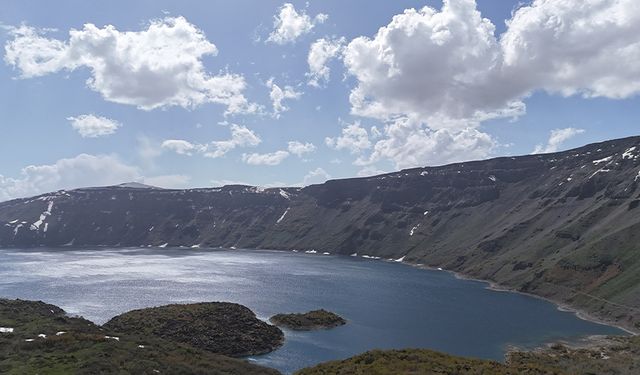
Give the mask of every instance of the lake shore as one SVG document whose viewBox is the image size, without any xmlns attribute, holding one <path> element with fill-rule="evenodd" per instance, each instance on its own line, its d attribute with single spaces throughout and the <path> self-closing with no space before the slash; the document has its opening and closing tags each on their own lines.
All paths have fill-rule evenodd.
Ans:
<svg viewBox="0 0 640 375">
<path fill-rule="evenodd" d="M 624 331 L 633 336 L 637 336 L 640 332 L 636 331 L 631 327 L 626 326 L 617 321 L 599 317 L 585 310 L 577 308 L 561 301 L 531 293 L 524 292 L 487 280 L 472 277 L 460 272 L 444 269 L 440 267 L 435 267 L 417 263 L 403 261 L 399 263 L 419 268 L 433 271 L 446 272 L 461 280 L 466 280 L 480 282 L 487 284 L 486 289 L 498 292 L 502 292 L 515 293 L 546 301 L 555 305 L 559 311 L 567 312 L 571 312 L 579 318 L 583 320 L 598 324 L 614 327 Z"/>
</svg>

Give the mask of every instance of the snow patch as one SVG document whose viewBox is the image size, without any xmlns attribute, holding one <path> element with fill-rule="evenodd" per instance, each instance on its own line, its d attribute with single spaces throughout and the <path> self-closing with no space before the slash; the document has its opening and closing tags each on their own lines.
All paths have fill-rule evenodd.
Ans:
<svg viewBox="0 0 640 375">
<path fill-rule="evenodd" d="M 623 153 L 622 158 L 625 159 L 634 159 L 639 157 L 633 154 L 633 153 L 636 149 L 636 147 L 635 146 L 628 149 Z"/>
<path fill-rule="evenodd" d="M 423 216 L 425 216 L 430 212 L 428 210 L 424 212 Z"/>
<path fill-rule="evenodd" d="M 39 334 L 38 337 L 41 338 L 45 338 L 48 336 L 45 334 Z"/>
<path fill-rule="evenodd" d="M 602 168 L 598 170 L 592 174 L 589 178 L 590 179 L 594 177 L 596 175 L 600 173 L 606 173 L 612 171 L 609 169 Z"/>
<path fill-rule="evenodd" d="M 12 333 L 14 332 L 14 328 L 2 327 L 0 327 L 0 333 Z"/>
<path fill-rule="evenodd" d="M 30 229 L 35 231 L 39 230 L 41 225 L 43 224 L 47 217 L 51 215 L 51 213 L 53 206 L 53 201 L 49 201 L 48 203 L 47 210 L 42 213 L 39 218 L 39 220 L 32 224 L 31 223 Z"/>
<path fill-rule="evenodd" d="M 168 245 L 168 243 L 165 243 L 159 246 L 161 248 L 166 248 Z"/>
<path fill-rule="evenodd" d="M 494 175 L 492 175 L 488 177 L 489 179 L 490 180 L 494 182 L 496 182 L 497 179 L 496 178 Z"/>
<path fill-rule="evenodd" d="M 57 332 L 56 335 L 56 336 L 60 336 L 64 334 L 66 334 L 66 332 L 64 331 L 59 331 L 61 332 Z"/>
<path fill-rule="evenodd" d="M 406 256 L 404 256 L 400 258 L 393 260 L 396 262 L 403 262 Z"/>
<path fill-rule="evenodd" d="M 424 171 L 419 174 L 422 176 L 427 176 L 429 173 L 430 172 Z"/>
<path fill-rule="evenodd" d="M 120 341 L 120 338 L 119 337 L 111 336 L 104 336 L 105 339 L 109 339 L 117 341 Z"/>
<path fill-rule="evenodd" d="M 290 194 L 285 191 L 281 189 L 280 188 L 279 193 L 283 198 L 284 198 L 288 200 L 290 200 Z"/>
<path fill-rule="evenodd" d="M 358 255 L 358 253 L 354 253 L 349 256 L 353 257 L 357 257 Z"/>
<path fill-rule="evenodd" d="M 323 252 L 323 255 L 332 255 L 328 252 Z"/>
<path fill-rule="evenodd" d="M 417 229 L 421 226 L 420 225 L 419 223 L 418 225 L 414 226 L 411 230 L 409 234 L 411 236 L 413 236 L 416 229 Z"/>
<path fill-rule="evenodd" d="M 317 254 L 317 251 L 315 250 L 308 250 L 304 252 L 307 254 Z"/>
<path fill-rule="evenodd" d="M 290 209 L 290 207 L 288 207 L 282 215 L 277 221 L 276 223 L 278 224 L 282 222 L 289 211 Z"/>
<path fill-rule="evenodd" d="M 601 159 L 592 161 L 593 164 L 595 165 L 599 165 L 599 164 L 611 161 L 613 158 L 613 156 L 611 156 Z"/>
<path fill-rule="evenodd" d="M 361 257 L 366 259 L 370 259 L 377 260 L 381 259 L 381 257 L 366 255 L 362 255 Z"/>
</svg>

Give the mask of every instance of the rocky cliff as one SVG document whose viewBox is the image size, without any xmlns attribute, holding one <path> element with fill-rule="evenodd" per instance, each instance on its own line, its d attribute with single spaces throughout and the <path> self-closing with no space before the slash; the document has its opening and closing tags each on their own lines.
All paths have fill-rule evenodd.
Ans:
<svg viewBox="0 0 640 375">
<path fill-rule="evenodd" d="M 264 189 L 246 186 L 230 186 L 206 189 L 170 190 L 131 185 L 61 191 L 36 197 L 0 203 L 0 247 L 71 246 L 172 246 L 316 250 L 322 252 L 365 255 L 441 267 L 569 304 L 635 329 L 640 329 L 640 202 L 640 136 L 594 144 L 561 153 L 503 158 L 408 170 L 366 178 L 336 180 L 303 188 Z"/>
</svg>

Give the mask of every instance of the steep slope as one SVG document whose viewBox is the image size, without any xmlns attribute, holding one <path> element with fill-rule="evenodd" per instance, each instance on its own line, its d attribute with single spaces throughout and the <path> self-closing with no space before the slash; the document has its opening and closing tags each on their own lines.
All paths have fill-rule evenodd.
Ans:
<svg viewBox="0 0 640 375">
<path fill-rule="evenodd" d="M 66 191 L 0 203 L 0 247 L 60 246 L 186 246 L 316 250 L 334 253 L 367 255 L 441 267 L 569 304 L 631 328 L 640 329 L 640 214 L 640 136 L 600 143 L 561 153 L 500 158 L 428 168 L 420 168 L 366 178 L 337 180 L 304 188 L 263 189 L 244 186 L 230 186 L 214 189 L 169 190 L 132 188 L 127 185 Z"/>
</svg>

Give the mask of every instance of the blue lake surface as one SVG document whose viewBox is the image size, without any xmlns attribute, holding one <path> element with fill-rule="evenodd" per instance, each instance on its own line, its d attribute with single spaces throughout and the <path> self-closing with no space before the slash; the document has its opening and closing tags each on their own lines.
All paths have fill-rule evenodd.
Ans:
<svg viewBox="0 0 640 375">
<path fill-rule="evenodd" d="M 335 312 L 349 320 L 347 325 L 327 331 L 298 332 L 286 331 L 286 343 L 280 350 L 248 360 L 289 373 L 327 360 L 342 359 L 375 348 L 428 348 L 465 356 L 502 360 L 509 345 L 533 347 L 555 339 L 570 340 L 593 334 L 624 334 L 619 329 L 582 320 L 571 313 L 559 311 L 556 306 L 543 300 L 519 294 L 489 290 L 486 283 L 457 279 L 451 273 L 420 269 L 402 264 L 351 257 L 316 255 L 287 252 L 238 250 L 228 251 L 197 249 L 109 249 L 65 250 L 41 248 L 37 250 L 0 249 L 0 297 L 40 300 L 60 306 L 69 313 L 81 315 L 101 325 L 112 317 L 133 309 L 175 303 L 226 301 L 246 305 L 264 320 L 277 313 L 305 311 L 322 308 Z"/>
</svg>

